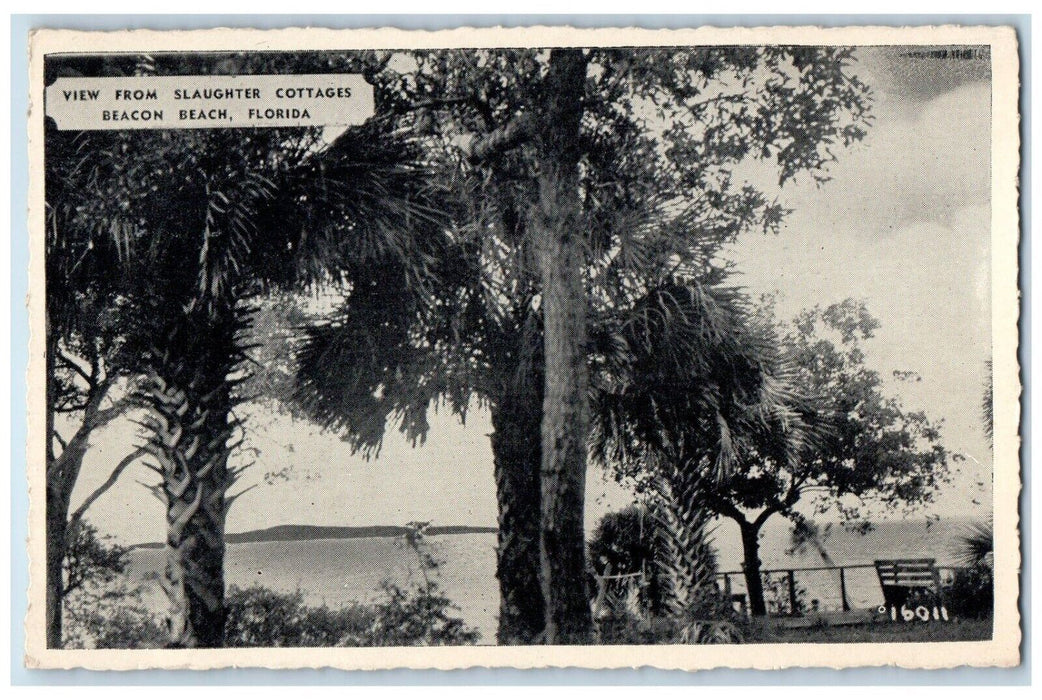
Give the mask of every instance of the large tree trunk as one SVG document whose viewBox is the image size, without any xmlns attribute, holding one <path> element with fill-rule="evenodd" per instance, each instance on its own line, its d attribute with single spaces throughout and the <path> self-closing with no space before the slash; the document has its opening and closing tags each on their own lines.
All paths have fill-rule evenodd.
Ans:
<svg viewBox="0 0 1042 700">
<path fill-rule="evenodd" d="M 751 615 L 761 617 L 766 615 L 766 609 L 763 583 L 760 573 L 761 563 L 759 557 L 759 525 L 745 521 L 739 521 L 742 541 L 744 558 L 743 569 L 746 583 Z"/>
<path fill-rule="evenodd" d="M 68 504 L 62 502 L 60 493 L 48 483 L 46 503 L 46 626 L 47 648 L 61 648 L 63 643 L 62 635 L 63 595 L 64 591 L 63 574 L 66 545 L 66 521 L 68 510 Z"/>
<path fill-rule="evenodd" d="M 79 430 L 72 437 L 59 456 L 53 458 L 48 467 L 46 502 L 46 596 L 47 642 L 49 648 L 61 648 L 63 644 L 64 563 L 68 545 L 69 515 L 72 493 L 85 458 L 91 429 L 92 414 L 99 400 L 92 396 L 89 402 L 88 414 Z"/>
<path fill-rule="evenodd" d="M 55 371 L 56 339 L 53 334 L 53 326 L 48 312 L 46 326 L 46 415 L 45 438 L 47 442 L 45 450 L 47 470 L 46 477 L 46 534 L 46 593 L 45 597 L 46 641 L 48 649 L 62 647 L 63 569 L 65 553 L 65 526 L 68 504 L 61 501 L 62 489 L 61 476 L 54 453 L 54 408 L 56 401 Z"/>
<path fill-rule="evenodd" d="M 223 318 L 193 323 L 191 316 L 168 334 L 165 347 L 157 356 L 147 395 L 157 418 L 150 448 L 164 479 L 157 492 L 167 507 L 166 563 L 163 582 L 168 598 L 168 646 L 180 648 L 213 647 L 223 646 L 225 621 L 223 564 L 224 554 L 225 493 L 234 478 L 227 465 L 233 428 L 230 372 L 236 363 L 234 314 L 222 314 Z"/>
<path fill-rule="evenodd" d="M 89 437 L 95 426 L 96 415 L 103 395 L 103 389 L 90 392 L 82 424 L 57 457 L 49 449 L 46 479 L 46 584 L 45 608 L 47 631 L 47 644 L 49 648 L 62 648 L 63 642 L 64 566 L 67 546 L 68 518 L 72 494 L 88 448 Z M 47 439 L 53 440 L 53 419 L 49 419 Z"/>
<path fill-rule="evenodd" d="M 580 49 L 553 49 L 546 81 L 546 104 L 541 119 L 544 125 L 539 145 L 539 201 L 534 228 L 540 248 L 545 349 L 545 391 L 543 411 L 541 578 L 546 611 L 545 641 L 549 644 L 588 644 L 592 630 L 590 603 L 586 589 L 584 539 L 584 500 L 588 423 L 586 335 L 586 301 L 583 277 L 584 244 L 581 220 L 578 165 L 580 128 L 587 60 Z"/>
<path fill-rule="evenodd" d="M 498 529 L 497 574 L 500 590 L 500 609 L 497 640 L 500 645 L 536 643 L 544 629 L 544 601 L 539 580 L 540 558 L 540 516 L 541 420 L 542 394 L 541 377 L 519 376 L 505 388 L 491 412 L 493 431 L 491 438 L 499 514 Z"/>
</svg>

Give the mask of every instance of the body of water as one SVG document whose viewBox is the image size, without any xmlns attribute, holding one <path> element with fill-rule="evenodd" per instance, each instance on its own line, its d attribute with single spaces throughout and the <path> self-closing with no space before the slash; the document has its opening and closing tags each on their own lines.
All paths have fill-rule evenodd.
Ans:
<svg viewBox="0 0 1042 700">
<path fill-rule="evenodd" d="M 380 599 L 384 581 L 406 587 L 423 581 L 415 551 L 394 538 L 356 538 L 233 544 L 227 546 L 226 583 L 242 587 L 258 584 L 284 592 L 301 591 L 307 603 L 337 606 L 352 602 L 370 602 Z M 459 607 L 459 616 L 482 633 L 481 643 L 494 644 L 499 601 L 495 570 L 496 535 L 492 534 L 436 535 L 425 540 L 429 551 L 441 564 L 435 576 L 447 596 Z M 966 523 L 959 521 L 935 522 L 909 521 L 881 523 L 864 536 L 834 525 L 820 540 L 828 555 L 836 565 L 869 564 L 879 558 L 934 557 L 941 566 L 954 563 L 953 551 L 958 535 L 965 531 Z M 764 528 L 761 544 L 761 559 L 765 570 L 824 566 L 825 561 L 815 546 L 791 553 L 791 537 L 787 522 L 777 517 Z M 137 549 L 131 553 L 131 573 L 148 587 L 147 601 L 159 613 L 166 604 L 160 585 L 152 578 L 163 570 L 162 549 Z M 796 577 L 808 603 L 816 598 L 824 608 L 839 607 L 838 571 L 800 574 Z M 871 607 L 883 602 L 874 568 L 847 571 L 848 601 L 855 607 Z M 741 569 L 742 553 L 736 525 L 723 520 L 714 532 L 721 572 Z M 732 578 L 734 592 L 745 591 L 741 576 Z"/>
<path fill-rule="evenodd" d="M 352 538 L 231 544 L 227 546 L 225 569 L 226 583 L 243 588 L 256 584 L 286 592 L 301 591 L 307 604 L 337 607 L 352 602 L 366 603 L 381 599 L 385 581 L 405 588 L 424 582 L 416 553 L 401 540 L 393 538 Z M 441 564 L 433 576 L 445 593 L 459 609 L 458 615 L 481 633 L 481 643 L 494 643 L 499 604 L 495 570 L 496 534 L 435 535 L 425 539 L 427 550 Z M 131 554 L 131 574 L 147 586 L 146 602 L 158 612 L 165 606 L 164 594 L 155 576 L 163 571 L 163 549 L 136 549 Z"/>
</svg>

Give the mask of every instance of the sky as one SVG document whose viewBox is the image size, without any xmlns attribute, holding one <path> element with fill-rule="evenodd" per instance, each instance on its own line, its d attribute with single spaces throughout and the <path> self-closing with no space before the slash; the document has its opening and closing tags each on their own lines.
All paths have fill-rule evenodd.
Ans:
<svg viewBox="0 0 1042 700">
<path fill-rule="evenodd" d="M 990 87 L 987 61 L 908 57 L 894 47 L 858 49 L 855 72 L 872 87 L 874 124 L 863 142 L 839 154 L 830 171 L 832 180 L 820 186 L 800 179 L 775 193 L 792 212 L 778 235 L 743 234 L 730 252 L 750 293 L 777 293 L 779 315 L 790 318 L 803 308 L 853 297 L 863 299 L 882 325 L 867 347 L 869 364 L 887 375 L 894 369 L 917 371 L 923 380 L 894 387 L 909 408 L 926 410 L 931 418 L 943 418 L 944 445 L 967 456 L 951 484 L 942 491 L 928 513 L 942 517 L 982 517 L 990 506 L 991 456 L 979 419 L 986 361 L 990 356 Z M 256 462 L 231 492 L 254 486 L 233 505 L 226 524 L 228 533 L 283 524 L 351 525 L 396 524 L 425 519 L 438 524 L 496 525 L 496 507 L 487 413 L 472 411 L 465 427 L 445 412 L 433 416 L 427 442 L 416 449 L 395 433 L 389 433 L 378 460 L 355 457 L 339 438 L 286 416 L 260 412 L 253 417 L 247 445 Z M 138 482 L 154 482 L 155 476 L 140 466 L 132 468 L 86 515 L 102 531 L 127 544 L 163 539 L 164 508 Z M 73 498 L 74 507 L 103 480 L 125 453 L 131 426 L 116 422 L 95 438 Z M 603 513 L 631 502 L 631 494 L 591 468 L 588 478 L 586 521 L 589 528 Z M 769 190 L 777 178 L 754 166 L 741 171 L 752 183 Z"/>
</svg>

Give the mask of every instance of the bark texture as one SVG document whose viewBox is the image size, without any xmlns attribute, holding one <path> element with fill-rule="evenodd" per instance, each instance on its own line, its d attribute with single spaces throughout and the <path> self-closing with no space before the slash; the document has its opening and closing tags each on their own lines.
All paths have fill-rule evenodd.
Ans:
<svg viewBox="0 0 1042 700">
<path fill-rule="evenodd" d="M 761 563 L 759 556 L 759 526 L 754 523 L 739 521 L 742 541 L 744 558 L 743 569 L 747 587 L 751 616 L 766 616 L 766 611 L 763 583 L 760 573 Z"/>
<path fill-rule="evenodd" d="M 541 425 L 542 383 L 532 378 L 519 378 L 506 387 L 492 411 L 493 434 L 491 438 L 498 505 L 497 577 L 500 589 L 500 611 L 497 638 L 499 645 L 535 644 L 544 630 L 544 600 L 539 580 L 540 558 L 540 512 Z"/>
<path fill-rule="evenodd" d="M 62 620 L 64 587 L 63 582 L 63 572 L 66 547 L 66 524 L 67 504 L 64 508 L 59 497 L 48 486 L 46 508 L 46 525 L 47 529 L 46 546 L 46 600 L 47 648 L 61 648 L 63 643 L 63 629 Z"/>
<path fill-rule="evenodd" d="M 56 436 L 54 424 L 54 414 L 56 383 L 54 379 L 55 365 L 59 352 L 56 340 L 48 338 L 47 427 L 48 441 L 46 483 L 46 584 L 45 607 L 47 644 L 49 648 L 61 648 L 63 644 L 63 602 L 65 593 L 64 568 L 70 525 L 81 518 L 85 508 L 79 508 L 70 521 L 69 513 L 72 495 L 88 448 L 91 433 L 112 420 L 123 409 L 118 404 L 106 409 L 101 408 L 112 382 L 103 376 L 96 362 L 92 363 L 89 373 L 84 369 L 83 378 L 87 384 L 81 418 L 77 429 L 59 451 L 55 450 Z"/>
<path fill-rule="evenodd" d="M 225 621 L 223 560 L 226 493 L 235 476 L 227 467 L 233 429 L 230 373 L 236 363 L 234 314 L 226 313 L 219 319 L 187 319 L 169 331 L 150 378 L 146 396 L 155 415 L 149 451 L 162 475 L 162 484 L 154 491 L 167 508 L 166 562 L 163 583 L 168 599 L 168 646 L 178 648 L 215 647 L 223 646 Z"/>
<path fill-rule="evenodd" d="M 542 428 L 542 468 L 541 581 L 545 603 L 545 641 L 549 644 L 582 644 L 590 642 L 592 629 L 590 603 L 586 587 L 583 518 L 588 425 L 588 376 L 586 352 L 586 300 L 583 276 L 584 247 L 579 194 L 579 139 L 587 61 L 580 49 L 556 49 L 551 52 L 542 118 L 543 130 L 538 148 L 539 198 L 534 227 L 540 246 L 545 354 L 545 389 Z"/>
<path fill-rule="evenodd" d="M 656 519 L 657 563 L 662 581 L 665 606 L 675 620 L 688 620 L 702 616 L 699 607 L 714 589 L 717 571 L 716 558 L 709 541 L 708 530 L 712 515 L 704 506 L 701 491 L 703 476 L 696 463 L 683 468 L 674 469 L 669 478 L 661 477 L 654 482 L 658 503 L 653 512 Z"/>
</svg>

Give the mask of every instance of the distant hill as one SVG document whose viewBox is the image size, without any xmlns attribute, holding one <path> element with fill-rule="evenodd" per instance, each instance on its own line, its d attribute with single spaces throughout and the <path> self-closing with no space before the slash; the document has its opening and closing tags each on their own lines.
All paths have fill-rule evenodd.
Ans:
<svg viewBox="0 0 1042 700">
<path fill-rule="evenodd" d="M 227 533 L 224 540 L 228 544 L 263 542 L 363 538 L 400 537 L 409 532 L 409 528 L 403 526 L 385 525 L 352 527 L 339 526 L 282 525 L 269 528 L 248 531 L 241 533 Z M 496 533 L 498 528 L 461 525 L 432 526 L 425 531 L 428 536 L 483 533 Z M 132 548 L 155 549 L 164 547 L 163 543 L 150 542 L 136 545 Z"/>
</svg>

